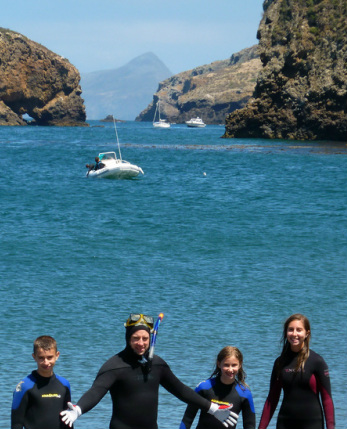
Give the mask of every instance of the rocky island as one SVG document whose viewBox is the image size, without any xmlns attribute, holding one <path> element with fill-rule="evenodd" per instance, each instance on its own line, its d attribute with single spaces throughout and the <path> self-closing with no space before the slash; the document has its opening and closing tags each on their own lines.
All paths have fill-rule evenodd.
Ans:
<svg viewBox="0 0 347 429">
<path fill-rule="evenodd" d="M 27 115 L 33 119 L 32 124 L 39 125 L 74 126 L 86 126 L 86 115 L 80 88 L 80 75 L 77 69 L 66 59 L 54 53 L 38 43 L 34 42 L 22 35 L 8 29 L 0 28 L 0 125 L 28 125 L 27 121 L 23 119 L 23 115 Z"/>
<path fill-rule="evenodd" d="M 152 121 L 154 116 L 157 102 L 160 98 L 161 117 L 172 123 L 183 123 L 193 117 L 201 116 L 206 124 L 224 124 L 227 114 L 237 109 L 244 107 L 253 94 L 258 73 L 261 67 L 257 46 L 253 46 L 233 55 L 228 59 L 219 61 L 177 74 L 161 82 L 149 105 L 135 120 L 140 121 Z"/>
<path fill-rule="evenodd" d="M 322 140 L 347 141 L 347 0 L 265 0 L 263 4 L 264 13 L 258 32 L 260 58 L 263 66 L 258 78 L 253 99 L 243 108 L 232 113 L 227 117 L 225 137 L 232 137 L 310 140 Z"/>
</svg>

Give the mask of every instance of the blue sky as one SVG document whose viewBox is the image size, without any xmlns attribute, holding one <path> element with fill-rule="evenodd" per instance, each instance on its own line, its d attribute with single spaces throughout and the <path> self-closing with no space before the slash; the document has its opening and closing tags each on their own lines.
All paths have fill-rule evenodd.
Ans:
<svg viewBox="0 0 347 429">
<path fill-rule="evenodd" d="M 138 56 L 147 52 L 154 52 L 174 74 L 202 65 L 228 58 L 231 54 L 257 43 L 256 34 L 262 15 L 262 0 L 122 0 L 31 0 L 16 0 L 7 3 L 5 8 L 2 8 L 0 26 L 16 31 L 41 44 L 58 54 L 66 58 L 79 69 L 81 73 L 117 68 Z"/>
</svg>

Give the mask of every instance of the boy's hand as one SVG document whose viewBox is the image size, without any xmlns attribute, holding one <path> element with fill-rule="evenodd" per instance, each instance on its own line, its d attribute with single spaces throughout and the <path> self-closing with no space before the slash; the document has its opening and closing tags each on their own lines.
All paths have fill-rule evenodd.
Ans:
<svg viewBox="0 0 347 429">
<path fill-rule="evenodd" d="M 231 411 L 232 405 L 226 406 L 228 405 L 218 405 L 215 403 L 211 403 L 210 409 L 207 411 L 220 421 L 222 422 L 225 427 L 231 426 L 231 427 L 236 425 L 238 417 L 238 414 L 235 413 Z"/>
<path fill-rule="evenodd" d="M 79 406 L 75 405 L 73 405 L 70 401 L 66 404 L 68 405 L 68 409 L 61 412 L 60 414 L 62 417 L 62 421 L 67 425 L 71 427 L 72 427 L 73 424 L 82 413 L 82 412 Z"/>
</svg>

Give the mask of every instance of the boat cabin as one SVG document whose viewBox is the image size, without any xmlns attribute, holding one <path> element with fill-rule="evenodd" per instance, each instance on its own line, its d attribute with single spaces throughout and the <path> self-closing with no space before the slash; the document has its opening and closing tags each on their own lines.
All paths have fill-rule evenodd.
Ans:
<svg viewBox="0 0 347 429">
<path fill-rule="evenodd" d="M 117 160 L 117 157 L 115 152 L 108 152 L 104 153 L 100 153 L 99 156 L 100 161 L 115 160 Z"/>
</svg>

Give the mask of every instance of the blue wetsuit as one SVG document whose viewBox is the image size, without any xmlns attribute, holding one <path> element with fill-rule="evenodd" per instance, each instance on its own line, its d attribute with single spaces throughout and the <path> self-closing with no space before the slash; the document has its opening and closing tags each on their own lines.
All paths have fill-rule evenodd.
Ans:
<svg viewBox="0 0 347 429">
<path fill-rule="evenodd" d="M 272 373 L 270 384 L 270 389 L 268 397 L 265 403 L 259 427 L 259 429 L 266 429 L 273 415 L 279 401 L 282 388 L 284 394 L 282 404 L 278 416 L 276 429 L 324 429 L 323 408 L 325 417 L 327 429 L 335 429 L 334 411 L 328 367 L 323 358 L 312 350 L 310 350 L 308 359 L 305 363 L 303 371 L 295 372 L 298 353 L 289 352 L 283 368 L 278 376 L 277 371 L 279 357 L 275 362 Z"/>
<path fill-rule="evenodd" d="M 69 382 L 64 378 L 54 374 L 50 377 L 41 377 L 36 370 L 21 381 L 17 385 L 13 395 L 11 418 L 11 429 L 66 429 L 67 427 L 61 420 L 60 412 L 67 408 L 67 402 L 71 402 L 71 392 Z"/>
<path fill-rule="evenodd" d="M 200 383 L 195 390 L 203 397 L 217 404 L 232 404 L 233 406 L 231 410 L 237 414 L 242 413 L 243 425 L 244 429 L 255 429 L 255 413 L 252 395 L 249 389 L 236 381 L 229 385 L 222 383 L 218 375 Z M 226 427 L 223 424 L 205 411 L 202 410 L 198 422 L 197 429 L 221 429 Z M 182 420 L 180 427 L 180 429 L 189 429 L 191 426 L 198 411 L 198 408 L 192 405 L 188 405 Z"/>
</svg>

